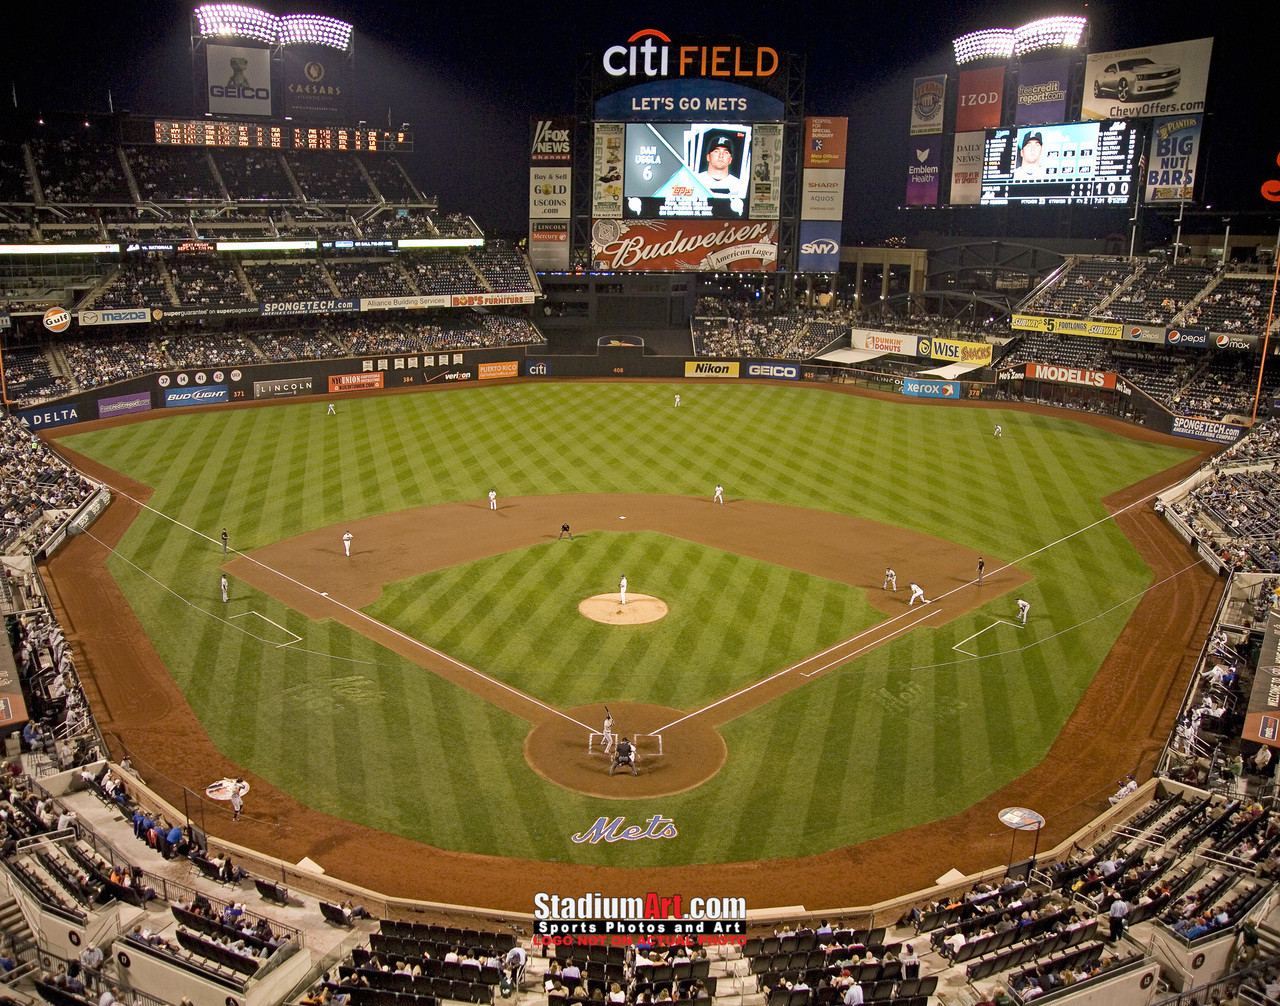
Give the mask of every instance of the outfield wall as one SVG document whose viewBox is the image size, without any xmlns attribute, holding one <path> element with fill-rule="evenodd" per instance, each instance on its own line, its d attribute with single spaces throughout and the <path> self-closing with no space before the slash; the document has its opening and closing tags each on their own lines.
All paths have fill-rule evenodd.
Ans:
<svg viewBox="0 0 1280 1006">
<path fill-rule="evenodd" d="M 1047 378 L 1034 379 L 1021 368 L 994 373 L 987 368 L 973 373 L 988 380 L 946 380 L 860 370 L 810 362 L 752 358 L 728 359 L 647 355 L 641 346 L 601 346 L 596 355 L 554 355 L 539 346 L 370 355 L 358 357 L 177 370 L 154 373 L 15 411 L 35 431 L 174 408 L 322 397 L 333 402 L 352 392 L 409 391 L 443 385 L 519 379 L 623 378 L 735 380 L 740 379 L 852 384 L 912 397 L 945 400 L 1017 400 L 1109 415 L 1163 433 L 1226 445 L 1234 442 L 1243 432 L 1242 427 L 1174 414 L 1115 374 L 1095 385 L 1074 379 L 1070 368 L 1046 367 Z"/>
</svg>

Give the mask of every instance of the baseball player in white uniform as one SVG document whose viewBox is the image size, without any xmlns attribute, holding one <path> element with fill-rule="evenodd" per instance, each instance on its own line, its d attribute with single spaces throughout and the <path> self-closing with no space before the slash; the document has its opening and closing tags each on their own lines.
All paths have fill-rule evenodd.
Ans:
<svg viewBox="0 0 1280 1006">
<path fill-rule="evenodd" d="M 896 578 L 896 571 L 890 567 L 886 567 L 884 584 L 882 589 L 891 589 L 896 592 L 897 591 Z"/>
<path fill-rule="evenodd" d="M 1026 624 L 1029 611 L 1031 607 L 1030 603 L 1019 597 L 1017 600 L 1017 604 L 1020 621 L 1022 625 Z"/>
<path fill-rule="evenodd" d="M 227 577 L 224 573 L 220 579 L 221 599 L 224 604 L 228 602 L 228 581 Z"/>
<path fill-rule="evenodd" d="M 721 506 L 724 503 L 722 493 L 723 495 L 723 489 L 722 485 L 717 484 L 715 488 L 714 498 L 713 501 L 718 502 Z"/>
<path fill-rule="evenodd" d="M 349 557 L 350 553 L 351 542 L 353 539 L 353 534 L 349 531 L 344 534 L 342 539 L 345 553 L 345 555 Z"/>
<path fill-rule="evenodd" d="M 627 583 L 627 579 L 624 574 L 621 578 L 619 587 L 621 599 L 620 604 L 625 606 L 626 599 Z"/>
<path fill-rule="evenodd" d="M 908 607 L 912 607 L 918 599 L 924 603 L 930 603 L 925 599 L 923 590 L 919 585 L 914 582 L 910 582 L 911 596 Z"/>
<path fill-rule="evenodd" d="M 331 402 L 328 404 L 327 415 L 335 415 L 336 413 L 335 404 Z"/>
<path fill-rule="evenodd" d="M 677 392 L 674 397 L 674 406 L 679 408 L 680 404 L 680 396 Z"/>
<path fill-rule="evenodd" d="M 1002 438 L 1002 426 L 997 424 L 994 428 L 993 436 L 996 438 Z"/>
<path fill-rule="evenodd" d="M 614 720 L 606 706 L 605 709 L 606 714 L 603 725 L 602 738 L 602 747 L 605 752 L 611 751 L 616 741 L 613 731 Z"/>
<path fill-rule="evenodd" d="M 496 510 L 496 490 L 491 489 L 488 494 L 489 504 L 489 510 Z"/>
</svg>

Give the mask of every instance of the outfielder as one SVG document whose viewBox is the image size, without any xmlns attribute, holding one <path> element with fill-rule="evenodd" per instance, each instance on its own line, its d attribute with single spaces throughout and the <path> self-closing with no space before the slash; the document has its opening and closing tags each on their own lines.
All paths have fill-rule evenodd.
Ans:
<svg viewBox="0 0 1280 1006">
<path fill-rule="evenodd" d="M 614 720 L 606 706 L 602 734 L 602 749 L 606 752 L 611 751 L 616 742 L 616 739 L 613 732 Z"/>
<path fill-rule="evenodd" d="M 488 494 L 489 504 L 489 510 L 496 510 L 496 490 L 491 489 Z"/>
<path fill-rule="evenodd" d="M 918 600 L 925 604 L 930 603 L 925 599 L 923 590 L 916 582 L 910 582 L 911 596 L 909 603 L 909 607 L 914 606 L 914 603 Z"/>
<path fill-rule="evenodd" d="M 996 438 L 1002 438 L 1002 426 L 997 424 L 994 428 L 993 435 Z"/>
<path fill-rule="evenodd" d="M 680 404 L 680 396 L 677 392 L 674 397 L 674 406 L 679 408 Z"/>
<path fill-rule="evenodd" d="M 627 579 L 624 574 L 621 578 L 619 587 L 621 600 L 620 599 L 620 604 L 624 606 L 626 601 Z"/>
<path fill-rule="evenodd" d="M 884 584 L 882 589 L 891 589 L 896 592 L 897 591 L 896 578 L 896 571 L 890 567 L 886 567 Z"/>
<path fill-rule="evenodd" d="M 1017 600 L 1017 604 L 1020 621 L 1022 625 L 1026 624 L 1029 611 L 1031 607 L 1030 603 L 1019 597 Z"/>
<path fill-rule="evenodd" d="M 349 557 L 350 553 L 351 542 L 353 539 L 353 534 L 349 531 L 344 534 L 342 539 L 344 547 L 345 555 Z"/>
<path fill-rule="evenodd" d="M 327 415 L 335 415 L 336 413 L 335 404 L 331 402 L 328 404 Z"/>
<path fill-rule="evenodd" d="M 716 484 L 713 501 L 723 505 L 723 489 L 722 485 Z"/>
</svg>

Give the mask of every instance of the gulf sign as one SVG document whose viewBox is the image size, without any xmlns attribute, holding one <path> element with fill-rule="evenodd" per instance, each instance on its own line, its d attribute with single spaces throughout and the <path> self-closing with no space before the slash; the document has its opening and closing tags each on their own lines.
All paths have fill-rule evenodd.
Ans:
<svg viewBox="0 0 1280 1006">
<path fill-rule="evenodd" d="M 962 387 L 960 382 L 904 378 L 902 382 L 901 393 L 908 396 L 937 398 L 957 400 L 961 398 Z"/>
<path fill-rule="evenodd" d="M 764 46 L 754 48 L 740 45 L 711 45 L 673 44 L 672 37 L 657 29 L 644 27 L 630 36 L 624 44 L 611 46 L 603 53 L 602 66 L 607 75 L 617 78 L 708 77 L 713 78 L 767 78 L 776 73 L 781 63 L 776 49 Z"/>
<path fill-rule="evenodd" d="M 993 357 L 993 346 L 987 343 L 972 343 L 953 340 L 934 338 L 936 339 L 920 339 L 918 351 L 919 355 L 930 359 L 983 366 L 989 366 Z"/>
<path fill-rule="evenodd" d="M 1103 389 L 1116 389 L 1116 374 L 1109 372 L 1101 372 L 1088 369 L 1046 364 L 1027 363 L 1025 375 L 1027 379 L 1079 385 Z"/>
<path fill-rule="evenodd" d="M 47 310 L 43 316 L 43 325 L 52 332 L 59 333 L 65 331 L 71 324 L 71 314 L 63 308 L 55 307 Z"/>
</svg>

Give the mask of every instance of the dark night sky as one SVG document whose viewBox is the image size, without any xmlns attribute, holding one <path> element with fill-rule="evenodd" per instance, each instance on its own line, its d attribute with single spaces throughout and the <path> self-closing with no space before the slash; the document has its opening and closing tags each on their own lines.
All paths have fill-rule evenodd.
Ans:
<svg viewBox="0 0 1280 1006">
<path fill-rule="evenodd" d="M 864 4 L 816 3 L 649 4 L 631 11 L 607 3 L 498 5 L 487 0 L 439 5 L 325 1 L 260 4 L 276 13 L 303 11 L 338 16 L 356 24 L 357 117 L 373 122 L 411 122 L 417 139 L 412 172 L 445 209 L 471 212 L 489 233 L 522 234 L 526 210 L 529 117 L 571 113 L 579 53 L 601 51 L 645 27 L 673 34 L 738 35 L 748 42 L 807 55 L 807 113 L 850 116 L 845 238 L 872 242 L 928 223 L 928 215 L 900 212 L 909 147 L 908 123 L 910 79 L 923 73 L 956 73 L 949 40 L 979 27 L 1014 26 L 1050 13 L 1082 13 L 1090 18 L 1094 51 L 1215 36 L 1205 141 L 1207 200 L 1216 210 L 1275 211 L 1258 193 L 1263 180 L 1279 176 L 1280 125 L 1275 114 L 1271 25 L 1226 4 L 989 4 L 979 8 L 953 3 L 872 0 Z M 4 70 L 23 108 L 105 110 L 109 88 L 117 108 L 140 113 L 191 114 L 189 5 L 140 0 L 121 4 L 58 4 L 45 9 L 30 35 L 10 28 Z M 1253 232 L 1274 232 L 1275 222 L 1257 219 Z"/>
</svg>

